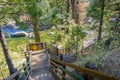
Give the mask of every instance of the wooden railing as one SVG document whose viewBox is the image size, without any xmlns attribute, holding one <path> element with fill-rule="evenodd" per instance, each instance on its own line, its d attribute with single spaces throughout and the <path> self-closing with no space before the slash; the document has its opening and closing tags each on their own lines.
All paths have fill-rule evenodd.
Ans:
<svg viewBox="0 0 120 80">
<path fill-rule="evenodd" d="M 59 49 L 53 45 L 51 44 L 47 44 L 46 47 L 49 51 L 49 52 L 55 54 L 53 53 L 58 54 L 70 54 L 70 49 L 69 48 L 65 48 Z"/>
<path fill-rule="evenodd" d="M 29 75 L 31 71 L 30 70 L 30 63 L 28 63 L 25 65 L 19 70 L 10 76 L 5 79 L 6 80 L 15 80 L 13 79 L 18 80 L 27 80 Z M 24 71 L 23 72 L 23 70 L 24 70 Z"/>
<path fill-rule="evenodd" d="M 54 75 L 57 80 L 68 80 L 66 79 L 70 78 L 70 80 L 120 80 L 120 79 L 109 75 L 98 71 L 92 70 L 87 68 L 83 68 L 73 64 L 68 63 L 58 60 L 52 58 L 50 59 L 51 67 L 51 71 Z"/>
<path fill-rule="evenodd" d="M 77 57 L 75 53 L 70 53 L 70 49 L 65 48 L 63 49 L 59 49 L 51 44 L 47 44 L 46 47 L 46 48 L 48 51 L 51 57 L 52 58 L 53 58 L 63 61 L 67 62 L 71 62 L 75 61 Z"/>
<path fill-rule="evenodd" d="M 46 47 L 48 50 L 50 54 L 58 54 L 58 48 L 56 47 L 51 44 L 47 44 Z"/>
<path fill-rule="evenodd" d="M 14 73 L 8 77 L 5 78 L 5 80 L 28 80 L 29 76 L 31 72 L 31 52 L 26 52 L 26 60 L 27 60 L 26 64 L 23 64 L 23 67 L 22 67 Z"/>
</svg>

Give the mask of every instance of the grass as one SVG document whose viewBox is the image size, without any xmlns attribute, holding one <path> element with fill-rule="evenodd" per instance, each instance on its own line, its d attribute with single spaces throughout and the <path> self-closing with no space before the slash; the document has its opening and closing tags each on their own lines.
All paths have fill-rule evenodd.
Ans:
<svg viewBox="0 0 120 80">
<path fill-rule="evenodd" d="M 34 42 L 34 39 L 30 38 L 26 38 L 22 37 L 20 38 L 7 38 L 6 40 L 9 52 L 12 59 L 15 60 L 18 58 L 17 55 L 17 54 L 21 53 L 21 50 L 25 49 L 25 44 L 29 43 L 30 42 Z M 50 43 L 50 42 L 52 38 L 52 36 L 48 34 L 50 33 L 48 32 L 52 32 L 51 31 L 55 33 L 58 31 L 56 30 L 47 30 L 45 31 L 40 31 L 40 34 L 41 42 L 45 42 Z M 0 56 L 1 54 L 0 58 L 0 62 L 2 65 L 3 61 L 5 61 L 2 49 L 2 47 L 0 47 Z"/>
<path fill-rule="evenodd" d="M 25 44 L 26 44 L 30 42 L 34 42 L 34 39 L 21 37 L 22 38 L 7 38 L 6 40 L 10 56 L 14 65 L 14 67 L 18 69 L 18 68 L 22 66 L 22 65 L 21 61 L 23 56 L 23 52 L 20 50 L 24 50 L 25 48 Z M 6 66 L 6 62 L 3 52 L 1 45 L 0 47 L 0 78 L 2 78 L 2 74 L 4 75 L 4 76 L 8 76 L 9 74 L 7 64 Z M 51 39 L 54 37 L 50 35 L 49 36 L 49 32 L 52 32 L 57 33 L 61 31 L 54 29 L 56 30 L 50 30 L 40 31 L 40 34 L 41 42 L 44 42 L 51 43 Z M 1 75 L 1 71 L 2 73 Z"/>
<path fill-rule="evenodd" d="M 15 68 L 17 68 L 21 65 L 22 66 L 20 63 L 23 53 L 22 54 L 21 49 L 24 49 L 25 48 L 25 44 L 29 42 L 33 42 L 34 40 L 33 39 L 23 38 L 7 38 L 6 40 L 7 42 L 9 53 Z M 1 66 L 0 73 L 0 77 L 1 79 L 3 73 L 4 76 L 8 76 L 9 75 L 8 68 L 6 64 L 6 59 L 5 61 L 4 55 L 2 49 L 2 47 L 0 47 L 0 56 L 1 54 L 0 59 L 0 68 Z M 1 73 L 2 71 L 2 74 Z"/>
</svg>

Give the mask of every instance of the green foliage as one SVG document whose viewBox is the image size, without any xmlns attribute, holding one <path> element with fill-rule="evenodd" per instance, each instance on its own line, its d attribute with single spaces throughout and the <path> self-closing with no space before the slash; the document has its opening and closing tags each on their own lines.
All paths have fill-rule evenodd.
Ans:
<svg viewBox="0 0 120 80">
<path fill-rule="evenodd" d="M 16 24 L 19 25 L 20 28 L 18 29 L 23 30 L 27 29 L 27 27 L 25 23 L 23 22 L 18 21 L 20 20 L 16 20 Z"/>
<path fill-rule="evenodd" d="M 97 67 L 101 66 L 105 58 L 105 52 L 106 54 L 104 47 L 102 46 L 101 45 L 102 42 L 96 42 L 94 46 L 94 48 L 93 48 L 88 51 L 90 52 L 89 55 L 88 55 L 84 57 L 80 54 L 79 55 L 79 60 L 78 64 L 81 66 L 85 65 L 87 62 L 90 62 L 94 64 L 96 68 Z"/>
<path fill-rule="evenodd" d="M 100 16 L 101 13 L 101 8 L 100 10 L 101 6 L 101 1 L 99 0 L 94 0 L 90 3 L 92 4 L 88 7 L 87 12 L 88 10 L 87 15 L 92 17 L 97 20 L 101 20 L 100 19 L 101 14 Z"/>
<path fill-rule="evenodd" d="M 28 13 L 33 19 L 35 16 L 41 17 L 42 13 L 42 11 L 39 5 L 40 4 L 34 3 L 30 3 L 33 4 L 28 6 L 30 7 L 27 7 Z"/>
<path fill-rule="evenodd" d="M 54 42 L 61 41 L 61 34 L 59 33 L 55 33 L 53 36 L 53 38 Z"/>
<path fill-rule="evenodd" d="M 45 42 L 50 43 L 51 37 L 48 33 L 51 31 L 49 30 L 45 30 L 47 31 L 41 31 L 40 34 L 41 38 L 41 42 Z"/>
<path fill-rule="evenodd" d="M 120 22 L 118 19 L 117 21 L 118 16 L 116 15 L 120 15 L 119 12 L 119 8 L 118 10 L 119 6 L 116 6 L 120 4 L 120 1 L 116 0 L 112 1 L 114 0 L 105 0 L 105 4 L 104 13 L 103 12 L 104 16 L 103 20 L 104 18 L 104 23 L 103 23 L 105 27 L 106 28 L 102 28 L 105 29 L 104 32 L 105 30 L 111 32 L 110 34 L 112 35 L 115 34 L 115 35 L 119 33 L 120 33 L 119 30 L 120 32 L 119 27 L 119 22 Z M 88 6 L 87 15 L 89 16 L 93 18 L 94 18 L 94 19 L 99 21 L 100 20 L 101 12 L 101 4 L 102 6 L 101 2 L 103 1 L 99 0 L 92 0 L 92 3 L 91 1 L 89 8 Z M 115 18 L 114 19 L 116 18 L 116 20 L 115 21 L 111 21 L 111 19 Z"/>
<path fill-rule="evenodd" d="M 83 39 L 86 35 L 86 34 L 83 30 L 81 26 L 76 26 L 72 28 L 71 33 L 71 37 L 73 38 L 78 36 L 78 40 L 81 39 Z"/>
<path fill-rule="evenodd" d="M 105 15 L 106 19 L 106 24 L 109 26 L 107 28 L 110 33 L 111 31 L 111 35 L 115 35 L 113 36 L 120 34 L 119 23 L 120 25 L 120 16 L 119 18 L 120 12 L 118 8 L 120 8 L 118 5 L 120 5 L 120 1 L 115 0 L 113 1 L 109 1 L 107 4 L 106 13 L 106 17 Z"/>
<path fill-rule="evenodd" d="M 79 43 L 82 43 L 82 41 L 86 35 L 86 34 L 83 30 L 81 26 L 74 26 L 76 27 L 72 27 L 70 37 L 71 41 L 70 39 L 70 45 L 72 48 L 76 48 L 76 52 L 78 52 Z"/>
<path fill-rule="evenodd" d="M 54 26 L 60 25 L 62 20 L 65 18 L 64 15 L 65 17 L 64 12 L 65 8 L 65 4 L 63 2 L 65 1 L 62 1 L 58 0 L 60 1 L 56 0 L 45 1 L 47 0 L 43 1 L 40 2 L 45 4 L 41 6 L 44 6 L 43 10 L 42 10 L 44 14 L 41 19 L 40 22 L 41 24 L 46 25 L 52 24 Z"/>
</svg>

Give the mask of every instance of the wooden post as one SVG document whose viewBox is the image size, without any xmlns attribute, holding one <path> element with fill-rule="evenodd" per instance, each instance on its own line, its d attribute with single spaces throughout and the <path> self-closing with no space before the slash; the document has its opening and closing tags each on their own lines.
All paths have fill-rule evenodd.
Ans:
<svg viewBox="0 0 120 80">
<path fill-rule="evenodd" d="M 30 62 L 29 61 L 29 52 L 27 51 L 26 53 L 25 51 L 26 63 Z"/>
<path fill-rule="evenodd" d="M 102 28 L 104 19 L 103 20 L 104 16 L 104 12 L 105 4 L 105 0 L 101 0 L 101 4 L 100 2 L 101 6 L 101 10 L 100 17 L 99 30 L 98 37 L 98 41 L 100 41 L 102 36 L 102 30 L 103 32 Z"/>
<path fill-rule="evenodd" d="M 26 77 L 27 73 L 25 72 L 27 68 L 27 65 L 24 69 L 24 73 L 25 73 L 23 77 L 24 79 Z M 23 68 L 25 66 L 24 62 L 23 64 Z"/>
<path fill-rule="evenodd" d="M 58 70 L 57 72 L 57 66 L 53 66 L 55 67 L 55 72 L 57 75 Z M 53 69 L 54 69 L 54 68 L 53 67 Z"/>
<path fill-rule="evenodd" d="M 62 71 L 62 80 L 66 80 L 65 77 L 65 73 L 66 72 Z M 61 66 L 65 69 L 66 69 L 66 66 L 64 65 Z"/>
</svg>

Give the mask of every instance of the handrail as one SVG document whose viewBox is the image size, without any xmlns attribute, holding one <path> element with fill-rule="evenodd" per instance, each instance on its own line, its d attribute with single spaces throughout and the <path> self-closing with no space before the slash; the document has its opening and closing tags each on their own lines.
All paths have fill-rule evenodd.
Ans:
<svg viewBox="0 0 120 80">
<path fill-rule="evenodd" d="M 64 48 L 60 49 L 56 47 L 51 44 L 47 44 L 47 46 L 46 46 L 50 53 L 55 54 L 63 54 L 70 53 L 70 52 L 69 48 Z"/>
<path fill-rule="evenodd" d="M 30 64 L 29 66 L 30 62 L 29 63 L 24 69 L 24 73 L 22 73 L 18 79 L 19 80 L 20 80 L 24 77 L 26 73 L 31 72 L 27 70 L 30 68 Z"/>
<path fill-rule="evenodd" d="M 55 63 L 51 61 L 51 65 L 52 64 L 58 68 L 59 68 L 65 73 L 66 73 L 71 76 L 74 77 L 79 80 L 84 80 L 82 77 L 66 69 L 65 69 L 57 64 L 55 64 Z"/>
<path fill-rule="evenodd" d="M 8 77 L 5 78 L 5 80 L 14 80 L 15 79 L 15 80 L 22 80 L 22 78 L 24 78 L 24 76 L 25 76 L 25 79 L 24 80 L 27 80 L 28 77 L 31 71 L 30 68 L 32 66 L 30 65 L 31 64 L 31 52 L 28 52 L 26 53 L 26 60 L 27 60 L 27 63 L 25 65 L 23 65 L 23 67 L 20 68 L 20 69 Z M 24 72 L 21 71 L 24 70 Z M 28 54 L 27 54 L 28 53 Z M 25 75 L 26 75 L 26 76 Z"/>
<path fill-rule="evenodd" d="M 52 58 L 50 60 L 51 60 L 51 65 L 56 66 L 54 64 L 56 64 L 60 66 L 60 65 L 62 65 L 66 67 L 67 66 L 67 67 L 70 67 L 73 68 L 74 70 L 84 73 L 85 74 L 95 77 L 95 78 L 99 78 L 100 80 L 120 80 L 120 79 L 119 79 L 116 77 L 100 72 L 94 70 L 88 69 L 87 68 L 82 68 L 82 67 L 73 64 L 68 63 L 58 60 Z M 53 62 L 54 64 L 52 64 Z M 61 64 L 59 65 L 59 64 Z M 57 67 L 58 67 L 58 66 Z M 54 69 L 54 68 L 53 68 Z M 66 72 L 65 73 L 66 73 Z"/>
<path fill-rule="evenodd" d="M 30 62 L 28 63 L 24 66 L 21 68 L 19 69 L 21 70 L 19 70 L 10 76 L 4 79 L 7 80 L 12 80 L 20 74 L 20 72 L 30 64 Z"/>
</svg>

